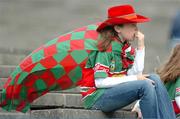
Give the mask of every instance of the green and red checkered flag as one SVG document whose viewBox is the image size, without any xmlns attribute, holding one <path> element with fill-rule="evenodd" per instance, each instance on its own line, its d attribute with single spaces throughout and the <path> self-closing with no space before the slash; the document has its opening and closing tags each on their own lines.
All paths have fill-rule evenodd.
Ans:
<svg viewBox="0 0 180 119">
<path fill-rule="evenodd" d="M 54 39 L 50 41 L 46 44 L 35 50 L 20 63 L 9 77 L 6 83 L 3 88 L 1 96 L 1 101 L 0 106 L 4 109 L 8 111 L 15 110 L 23 112 L 27 112 L 30 108 L 30 105 L 34 100 L 50 91 L 55 90 L 63 90 L 75 87 L 77 86 L 77 82 L 82 79 L 82 68 L 85 66 L 88 55 L 92 50 L 98 50 L 97 45 L 97 39 L 99 36 L 96 29 L 99 24 L 100 23 L 96 23 L 76 29 L 71 32 Z M 120 45 L 112 42 L 111 50 L 113 46 L 118 49 L 121 49 Z"/>
</svg>

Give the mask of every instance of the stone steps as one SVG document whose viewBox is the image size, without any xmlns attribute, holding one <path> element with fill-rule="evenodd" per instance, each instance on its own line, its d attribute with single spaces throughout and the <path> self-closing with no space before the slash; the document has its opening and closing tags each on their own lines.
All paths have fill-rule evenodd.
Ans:
<svg viewBox="0 0 180 119">
<path fill-rule="evenodd" d="M 110 113 L 104 113 L 101 111 L 97 110 L 93 110 L 77 109 L 71 109 L 65 108 L 67 109 L 60 108 L 59 109 L 55 109 L 37 110 L 32 110 L 29 112 L 25 114 L 21 113 L 13 112 L 9 113 L 9 112 L 0 113 L 0 119 L 94 119 L 112 119 L 116 118 L 121 119 L 136 119 L 137 116 L 136 113 L 127 111 L 118 110 L 114 112 Z"/>
<path fill-rule="evenodd" d="M 0 52 L 0 64 L 3 65 L 1 64 L 12 65 L 16 65 L 20 63 L 27 55 L 25 54 L 1 54 Z"/>
<path fill-rule="evenodd" d="M 129 118 L 133 119 L 133 118 L 135 119 L 136 117 L 136 113 L 131 113 L 133 112 L 119 110 L 115 112 L 111 113 L 106 113 L 106 114 L 98 110 L 92 110 L 76 109 L 54 109 L 52 110 L 40 110 L 32 111 L 31 113 L 33 117 L 38 118 L 55 118 L 72 119 L 95 119 L 116 118 L 125 119 Z"/>
<path fill-rule="evenodd" d="M 32 52 L 31 50 L 22 49 L 18 48 L 4 48 L 0 47 L 0 64 L 3 65 L 3 64 L 10 65 L 15 65 L 19 64 L 22 60 Z"/>
</svg>

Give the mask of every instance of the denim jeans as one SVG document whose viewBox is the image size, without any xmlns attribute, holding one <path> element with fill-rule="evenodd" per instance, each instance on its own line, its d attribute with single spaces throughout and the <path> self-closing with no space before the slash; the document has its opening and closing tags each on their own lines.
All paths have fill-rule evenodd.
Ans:
<svg viewBox="0 0 180 119">
<path fill-rule="evenodd" d="M 154 74 L 151 74 L 148 78 L 154 81 L 155 82 L 154 86 L 149 80 L 140 80 L 123 83 L 115 86 L 111 88 L 107 88 L 104 93 L 95 103 L 92 107 L 92 109 L 98 109 L 103 111 L 104 112 L 109 112 L 114 111 L 128 105 L 137 100 L 140 99 L 140 108 L 144 119 L 176 119 L 175 114 L 170 100 L 167 92 L 165 88 L 158 75 Z"/>
</svg>

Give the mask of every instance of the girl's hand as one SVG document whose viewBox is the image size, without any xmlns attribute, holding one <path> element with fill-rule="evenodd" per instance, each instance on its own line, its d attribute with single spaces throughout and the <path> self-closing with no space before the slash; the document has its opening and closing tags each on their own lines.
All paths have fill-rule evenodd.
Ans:
<svg viewBox="0 0 180 119">
<path fill-rule="evenodd" d="M 145 47 L 144 42 L 144 37 L 145 37 L 143 33 L 139 31 L 138 30 L 135 34 L 135 39 L 139 40 L 138 41 L 138 49 L 140 50 L 144 48 Z"/>
<path fill-rule="evenodd" d="M 155 82 L 152 80 L 151 80 L 148 78 L 146 78 L 150 76 L 147 74 L 138 74 L 137 77 L 138 80 L 149 80 L 154 86 Z"/>
</svg>

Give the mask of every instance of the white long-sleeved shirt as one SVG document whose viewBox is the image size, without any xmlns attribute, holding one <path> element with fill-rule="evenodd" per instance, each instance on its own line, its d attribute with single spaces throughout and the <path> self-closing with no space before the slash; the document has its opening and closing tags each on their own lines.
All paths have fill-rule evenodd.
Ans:
<svg viewBox="0 0 180 119">
<path fill-rule="evenodd" d="M 115 77 L 99 78 L 95 79 L 95 84 L 97 88 L 107 88 L 112 87 L 118 84 L 130 81 L 134 81 L 137 80 L 137 76 L 135 75 L 142 73 L 142 72 L 144 68 L 144 62 L 145 52 L 145 48 L 141 49 L 143 50 L 137 50 L 136 48 L 136 53 L 134 63 L 131 69 L 128 70 L 127 75 L 128 76 L 119 77 Z"/>
</svg>

